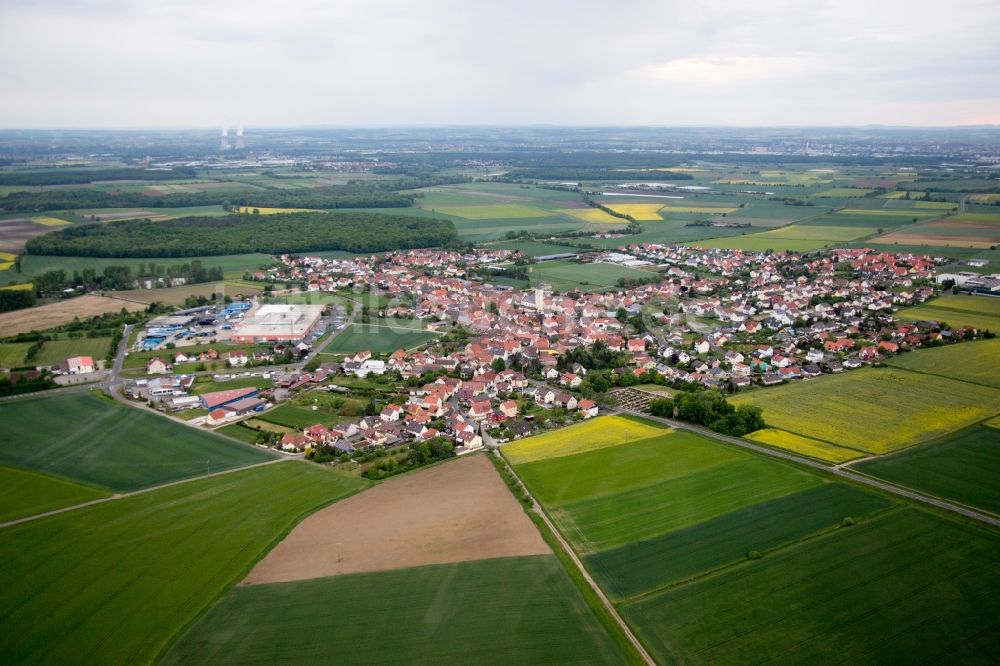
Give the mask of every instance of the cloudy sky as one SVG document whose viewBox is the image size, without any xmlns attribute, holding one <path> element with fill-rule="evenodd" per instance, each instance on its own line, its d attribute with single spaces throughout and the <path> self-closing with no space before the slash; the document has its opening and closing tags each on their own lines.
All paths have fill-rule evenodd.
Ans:
<svg viewBox="0 0 1000 666">
<path fill-rule="evenodd" d="M 466 124 L 821 125 L 881 124 L 930 125 L 1000 123 L 1000 0 L 954 0 L 944 3 L 921 0 L 753 0 L 627 0 L 594 2 L 583 0 L 0 0 L 0 127 L 105 127 Z"/>
</svg>

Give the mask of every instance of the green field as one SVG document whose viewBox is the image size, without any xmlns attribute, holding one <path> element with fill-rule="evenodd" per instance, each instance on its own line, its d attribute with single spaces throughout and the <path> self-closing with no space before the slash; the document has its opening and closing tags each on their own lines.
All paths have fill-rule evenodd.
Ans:
<svg viewBox="0 0 1000 666">
<path fill-rule="evenodd" d="M 553 555 L 487 560 L 330 577 L 299 582 L 237 587 L 229 591 L 166 655 L 165 664 L 327 663 L 332 664 L 418 663 L 511 664 L 622 663 L 622 659 Z"/>
<path fill-rule="evenodd" d="M 1000 428 L 979 424 L 938 440 L 892 455 L 858 463 L 855 467 L 858 471 L 922 492 L 952 500 L 1000 515 L 1000 458 Z"/>
<path fill-rule="evenodd" d="M 746 505 L 778 498 L 820 484 L 820 479 L 812 473 L 746 453 L 742 459 L 708 465 L 677 478 L 668 478 L 648 485 L 631 488 L 609 496 L 590 498 L 553 507 L 550 514 L 577 551 L 585 554 L 644 540 L 736 510 Z M 710 449 L 713 445 L 706 439 L 705 448 Z"/>
<path fill-rule="evenodd" d="M 528 257 L 533 257 L 564 253 L 579 253 L 581 249 L 574 246 L 532 241 L 505 241 L 503 242 L 491 243 L 485 247 L 488 249 L 503 249 L 516 250 Z"/>
<path fill-rule="evenodd" d="M 8 663 L 149 663 L 222 592 L 239 579 L 274 541 L 307 513 L 363 486 L 361 481 L 302 462 L 285 462 L 174 486 L 5 529 L 0 544 L 0 566 L 5 573 L 0 593 L 0 614 L 5 628 L 0 634 L 0 652 Z"/>
<path fill-rule="evenodd" d="M 130 491 L 163 483 L 266 461 L 273 458 L 274 454 L 238 444 L 213 434 L 188 427 L 136 408 L 127 407 L 86 392 L 78 392 L 0 402 L 0 463 L 26 468 L 120 491 Z"/>
<path fill-rule="evenodd" d="M 138 270 L 140 264 L 148 267 L 152 264 L 163 267 L 200 261 L 204 267 L 221 267 L 228 276 L 241 276 L 246 272 L 274 262 L 274 257 L 266 254 L 242 254 L 236 255 L 171 258 L 149 258 L 145 259 L 121 258 L 74 257 L 40 255 L 24 255 L 21 260 L 21 276 L 36 276 L 51 270 L 64 270 L 71 276 L 75 270 L 81 272 L 85 269 L 92 269 L 100 273 L 108 266 L 128 266 L 133 270 Z"/>
<path fill-rule="evenodd" d="M 368 350 L 374 353 L 384 353 L 417 347 L 436 338 L 439 334 L 413 328 L 414 323 L 403 320 L 381 320 L 389 325 L 352 323 L 337 334 L 323 350 L 324 354 L 350 354 L 360 351 Z"/>
<path fill-rule="evenodd" d="M 568 260 L 554 260 L 534 264 L 531 268 L 530 278 L 532 283 L 540 281 L 558 291 L 566 291 L 578 289 L 585 291 L 598 291 L 614 288 L 619 278 L 648 278 L 655 275 L 655 273 L 604 263 L 578 263 Z"/>
<path fill-rule="evenodd" d="M 0 465 L 0 523 L 27 516 L 41 513 L 107 496 L 108 492 L 67 480 L 36 472 L 18 469 Z"/>
<path fill-rule="evenodd" d="M 914 508 L 891 512 L 857 526 L 841 530 L 623 607 L 625 617 L 660 661 L 706 664 L 759 663 L 805 664 L 826 663 L 993 663 L 1000 648 L 1000 634 L 996 630 L 1000 607 L 1000 539 L 996 532 L 969 527 Z"/>
<path fill-rule="evenodd" d="M 937 307 L 932 304 L 924 304 L 909 308 L 904 308 L 895 314 L 895 318 L 906 321 L 932 321 L 943 322 L 949 326 L 970 326 L 982 331 L 987 330 L 994 332 L 1000 330 L 1000 317 L 946 308 Z"/>
<path fill-rule="evenodd" d="M 819 377 L 815 380 L 744 392 L 730 398 L 736 404 L 752 404 L 761 407 L 769 425 L 808 437 L 876 454 L 882 454 L 935 438 L 1000 413 L 1000 390 L 947 378 L 892 368 L 865 368 L 842 374 Z"/>
<path fill-rule="evenodd" d="M 968 342 L 928 349 L 918 349 L 911 353 L 898 356 L 889 360 L 889 365 L 913 371 L 957 379 L 1000 389 L 1000 374 L 997 370 L 1000 366 L 1000 337 L 995 339 Z"/>
<path fill-rule="evenodd" d="M 33 343 L 28 342 L 20 343 L 0 343 L 0 367 L 7 368 L 13 368 L 27 365 L 36 366 L 56 366 L 70 356 L 76 355 L 91 356 L 96 362 L 105 358 L 110 348 L 110 338 L 105 336 L 100 338 L 85 338 L 56 340 L 44 342 L 41 349 L 33 359 L 26 362 L 25 355 L 28 349 Z"/>
<path fill-rule="evenodd" d="M 660 536 L 590 555 L 585 560 L 587 568 L 593 571 L 603 589 L 615 598 L 620 599 L 658 588 L 713 569 L 745 560 L 750 549 L 761 552 L 790 543 L 827 529 L 836 528 L 845 517 L 857 518 L 891 506 L 889 499 L 846 484 L 828 483 L 765 502 L 751 504 L 714 518 Z"/>
</svg>

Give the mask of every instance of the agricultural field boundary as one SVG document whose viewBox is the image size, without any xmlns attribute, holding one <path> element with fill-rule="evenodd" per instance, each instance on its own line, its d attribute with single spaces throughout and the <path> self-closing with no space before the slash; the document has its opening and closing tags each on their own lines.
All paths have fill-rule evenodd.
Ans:
<svg viewBox="0 0 1000 666">
<path fill-rule="evenodd" d="M 783 459 L 826 472 L 891 494 L 935 507 L 1000 529 L 1000 518 L 965 506 L 904 488 L 845 469 L 824 464 L 812 459 L 720 434 L 713 431 L 686 423 L 653 416 L 630 410 L 620 410 L 624 413 L 666 425 L 670 427 L 689 430 L 729 444 L 737 446 L 773 457 Z"/>
<path fill-rule="evenodd" d="M 556 527 L 544 509 L 535 499 L 509 462 L 498 451 L 493 454 L 520 485 L 531 506 L 529 515 L 534 514 L 544 525 L 549 535 L 541 530 L 545 540 L 554 539 L 558 546 L 551 549 L 558 554 L 561 550 L 560 562 L 565 556 L 576 570 L 571 576 L 579 576 L 591 589 L 602 605 L 605 613 L 617 624 L 619 630 L 646 664 L 650 666 L 655 666 L 656 662 L 619 614 L 604 592 L 588 572 L 575 552 Z"/>
<path fill-rule="evenodd" d="M 294 458 L 278 458 L 263 462 L 216 472 L 194 477 L 177 480 L 154 486 L 124 493 L 118 493 L 102 498 L 20 518 L 0 524 L 1 529 L 76 510 L 103 503 L 122 499 L 186 483 L 229 474 L 258 467 L 284 462 Z"/>
</svg>

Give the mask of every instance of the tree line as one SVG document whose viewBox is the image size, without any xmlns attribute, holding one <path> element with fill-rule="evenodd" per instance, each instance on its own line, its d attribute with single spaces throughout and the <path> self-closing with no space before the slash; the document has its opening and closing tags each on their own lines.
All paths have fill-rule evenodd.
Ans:
<svg viewBox="0 0 1000 666">
<path fill-rule="evenodd" d="M 40 171 L 18 171 L 0 172 L 0 186 L 34 186 L 80 184 L 87 184 L 98 181 L 123 180 L 156 181 L 175 180 L 189 178 L 196 178 L 197 174 L 193 168 L 181 167 L 154 170 L 131 167 L 123 168 L 84 169 L 76 168 L 54 169 Z"/>
<path fill-rule="evenodd" d="M 130 266 L 124 265 L 107 266 L 100 272 L 92 268 L 86 268 L 81 271 L 74 270 L 72 276 L 62 269 L 48 271 L 34 278 L 34 288 L 39 295 L 60 291 L 69 288 L 120 290 L 131 288 L 139 280 L 150 279 L 158 283 L 162 280 L 168 282 L 174 279 L 183 278 L 186 284 L 193 284 L 224 280 L 224 274 L 221 267 L 204 267 L 198 259 L 189 263 L 162 265 L 152 263 L 139 265 L 134 271 Z"/>
<path fill-rule="evenodd" d="M 457 240 L 457 233 L 452 221 L 436 218 L 356 212 L 344 213 L 303 212 L 268 216 L 241 214 L 218 217 L 195 216 L 164 221 L 130 220 L 98 224 L 73 225 L 31 239 L 26 246 L 28 254 L 47 255 L 105 257 L 175 257 L 256 253 L 296 253 L 330 250 L 366 252 L 438 246 Z"/>
<path fill-rule="evenodd" d="M 674 418 L 704 426 L 714 431 L 735 437 L 741 437 L 749 433 L 766 427 L 760 407 L 749 405 L 734 406 L 728 402 L 723 394 L 716 390 L 694 390 L 680 393 L 673 398 L 651 399 L 649 406 L 650 413 L 657 417 Z"/>
</svg>

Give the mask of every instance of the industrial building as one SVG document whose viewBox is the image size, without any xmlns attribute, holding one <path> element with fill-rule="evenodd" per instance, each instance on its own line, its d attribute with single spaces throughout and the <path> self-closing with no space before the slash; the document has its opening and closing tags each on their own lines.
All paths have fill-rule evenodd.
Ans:
<svg viewBox="0 0 1000 666">
<path fill-rule="evenodd" d="M 230 339 L 236 344 L 250 344 L 260 342 L 300 342 L 316 329 L 319 324 L 325 305 L 269 304 L 261 306 L 246 316 L 236 327 Z"/>
</svg>

